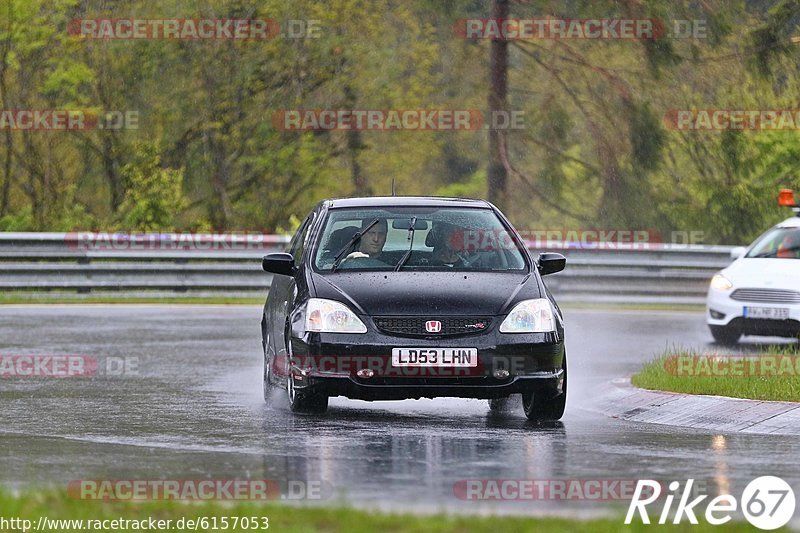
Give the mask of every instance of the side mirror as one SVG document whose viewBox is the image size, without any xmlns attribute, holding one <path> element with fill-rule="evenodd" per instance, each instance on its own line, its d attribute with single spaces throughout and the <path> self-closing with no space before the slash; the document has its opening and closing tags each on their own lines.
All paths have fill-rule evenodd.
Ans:
<svg viewBox="0 0 800 533">
<path fill-rule="evenodd" d="M 540 253 L 538 260 L 538 271 L 542 276 L 562 271 L 566 265 L 566 259 L 561 253 L 548 252 Z"/>
<path fill-rule="evenodd" d="M 293 276 L 295 271 L 294 259 L 292 255 L 288 253 L 271 253 L 263 257 L 262 262 L 262 267 L 264 271 L 280 275 Z"/>
<path fill-rule="evenodd" d="M 739 246 L 741 247 L 735 247 L 730 251 L 730 255 L 731 259 L 735 260 L 745 255 L 747 251 L 747 247 L 743 247 Z"/>
</svg>

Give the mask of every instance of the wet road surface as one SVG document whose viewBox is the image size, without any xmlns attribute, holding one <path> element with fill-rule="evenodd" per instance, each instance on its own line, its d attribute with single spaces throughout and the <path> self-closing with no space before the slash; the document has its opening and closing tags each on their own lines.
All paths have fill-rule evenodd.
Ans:
<svg viewBox="0 0 800 533">
<path fill-rule="evenodd" d="M 748 481 L 762 475 L 779 475 L 800 489 L 800 443 L 796 438 L 754 435 L 725 435 L 665 426 L 636 424 L 604 417 L 590 411 L 599 384 L 635 372 L 643 362 L 671 347 L 716 349 L 699 313 L 566 309 L 570 380 L 567 413 L 562 423 L 541 427 L 528 422 L 519 407 L 501 416 L 490 414 L 485 401 L 448 399 L 374 403 L 336 398 L 325 416 L 292 415 L 283 404 L 268 408 L 263 402 L 261 387 L 260 306 L 0 306 L 0 355 L 83 355 L 111 365 L 92 377 L 52 378 L 32 377 L 0 378 L 0 485 L 63 487 L 72 480 L 123 479 L 268 479 L 305 482 L 307 488 L 322 487 L 322 499 L 309 502 L 326 504 L 346 501 L 358 507 L 533 514 L 608 511 L 609 505 L 579 498 L 532 501 L 478 501 L 464 498 L 458 481 L 481 479 L 574 480 L 699 479 L 711 495 L 722 492 L 740 493 Z"/>
</svg>

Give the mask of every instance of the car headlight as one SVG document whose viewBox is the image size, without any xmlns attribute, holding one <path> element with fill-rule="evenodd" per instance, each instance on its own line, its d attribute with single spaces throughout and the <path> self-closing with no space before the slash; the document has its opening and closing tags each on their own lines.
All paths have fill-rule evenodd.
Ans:
<svg viewBox="0 0 800 533">
<path fill-rule="evenodd" d="M 713 288 L 719 290 L 727 290 L 732 288 L 732 284 L 727 278 L 720 274 L 715 274 L 712 278 L 710 285 Z"/>
<path fill-rule="evenodd" d="M 366 333 L 367 329 L 363 322 L 345 305 L 337 301 L 317 298 L 312 298 L 308 300 L 306 313 L 305 328 L 309 332 L 346 333 Z"/>
<path fill-rule="evenodd" d="M 501 324 L 500 329 L 500 333 L 539 333 L 555 331 L 555 320 L 553 314 L 553 310 L 549 300 L 542 298 L 538 299 L 524 300 L 516 305 Z"/>
</svg>

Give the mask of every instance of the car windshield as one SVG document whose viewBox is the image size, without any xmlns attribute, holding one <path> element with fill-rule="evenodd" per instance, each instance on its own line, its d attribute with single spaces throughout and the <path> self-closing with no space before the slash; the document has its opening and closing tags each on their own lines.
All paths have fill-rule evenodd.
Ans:
<svg viewBox="0 0 800 533">
<path fill-rule="evenodd" d="M 453 208 L 405 207 L 397 208 L 332 209 L 328 215 L 314 256 L 314 267 L 321 272 L 352 270 L 418 271 L 447 270 L 476 271 L 523 271 L 527 269 L 523 254 L 508 230 L 492 210 L 481 208 Z"/>
<path fill-rule="evenodd" d="M 800 228 L 774 228 L 759 239 L 754 245 L 746 257 L 751 258 L 769 258 L 800 259 Z"/>
</svg>

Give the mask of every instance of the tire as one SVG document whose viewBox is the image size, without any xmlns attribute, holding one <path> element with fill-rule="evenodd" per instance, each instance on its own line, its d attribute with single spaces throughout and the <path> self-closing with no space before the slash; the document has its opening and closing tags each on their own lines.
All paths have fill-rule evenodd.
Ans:
<svg viewBox="0 0 800 533">
<path fill-rule="evenodd" d="M 327 411 L 328 403 L 328 396 L 319 394 L 312 391 L 298 391 L 294 386 L 294 380 L 290 375 L 287 379 L 287 393 L 290 410 L 295 413 L 316 414 L 322 414 Z"/>
<path fill-rule="evenodd" d="M 547 422 L 558 421 L 563 417 L 565 410 L 567 394 L 567 362 L 565 353 L 562 365 L 563 373 L 563 392 L 554 398 L 543 398 L 539 397 L 532 391 L 522 393 L 522 405 L 524 413 L 529 420 L 540 422 Z"/>
<path fill-rule="evenodd" d="M 728 326 L 720 326 L 710 325 L 709 327 L 712 335 L 716 342 L 723 345 L 732 345 L 736 344 L 741 336 L 741 331 Z"/>
<path fill-rule="evenodd" d="M 263 359 L 264 364 L 263 371 L 263 393 L 265 404 L 272 404 L 273 394 L 275 387 L 271 380 L 271 376 L 267 354 L 267 342 L 266 335 L 262 327 L 262 337 Z"/>
</svg>

